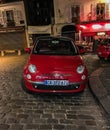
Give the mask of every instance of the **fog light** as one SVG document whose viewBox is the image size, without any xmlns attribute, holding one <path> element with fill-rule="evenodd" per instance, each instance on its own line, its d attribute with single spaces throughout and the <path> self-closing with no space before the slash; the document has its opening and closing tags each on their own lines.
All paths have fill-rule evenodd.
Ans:
<svg viewBox="0 0 110 130">
<path fill-rule="evenodd" d="M 37 88 L 37 85 L 33 86 L 36 88 Z"/>
<path fill-rule="evenodd" d="M 84 80 L 86 79 L 86 76 L 84 75 L 82 75 L 81 79 Z"/>
<path fill-rule="evenodd" d="M 31 75 L 29 74 L 27 74 L 27 79 L 31 79 Z"/>
<path fill-rule="evenodd" d="M 80 88 L 78 87 L 80 86 L 75 86 L 76 89 Z"/>
</svg>

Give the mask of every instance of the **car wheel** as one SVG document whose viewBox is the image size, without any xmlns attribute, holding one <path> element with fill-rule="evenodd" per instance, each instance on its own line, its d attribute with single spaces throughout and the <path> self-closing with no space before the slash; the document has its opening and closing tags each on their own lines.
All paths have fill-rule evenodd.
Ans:
<svg viewBox="0 0 110 130">
<path fill-rule="evenodd" d="M 33 94 L 33 92 L 27 89 L 24 83 L 23 77 L 21 80 L 21 86 L 24 91 L 29 94 Z"/>
</svg>

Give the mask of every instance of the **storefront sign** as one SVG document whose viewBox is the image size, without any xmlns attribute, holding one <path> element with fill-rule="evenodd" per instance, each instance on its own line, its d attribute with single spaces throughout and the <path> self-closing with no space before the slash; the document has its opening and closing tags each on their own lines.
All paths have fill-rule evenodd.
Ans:
<svg viewBox="0 0 110 130">
<path fill-rule="evenodd" d="M 109 34 L 110 30 L 110 22 L 108 21 L 101 21 L 99 22 L 94 22 L 82 23 L 77 25 L 77 30 L 80 31 L 81 31 L 81 35 L 89 36 L 98 35 L 102 35 Z"/>
<path fill-rule="evenodd" d="M 17 27 L 9 27 L 3 28 L 5 27 L 1 28 L 0 29 L 0 33 L 15 32 L 20 32 L 24 31 L 24 26 L 19 26 Z"/>
<path fill-rule="evenodd" d="M 28 34 L 51 34 L 51 25 L 47 25 L 49 26 L 28 26 Z"/>
</svg>

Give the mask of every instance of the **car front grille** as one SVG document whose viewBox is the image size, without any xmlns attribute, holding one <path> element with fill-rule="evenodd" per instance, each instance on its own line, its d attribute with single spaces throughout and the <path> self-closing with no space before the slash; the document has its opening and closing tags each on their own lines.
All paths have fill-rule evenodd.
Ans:
<svg viewBox="0 0 110 130">
<path fill-rule="evenodd" d="M 77 86 L 77 84 L 65 86 L 55 86 L 51 85 L 53 86 L 49 85 L 50 86 L 44 85 L 38 84 L 38 85 L 34 83 L 32 83 L 32 85 L 35 89 L 48 90 L 76 90 L 80 87 L 79 83 Z"/>
</svg>

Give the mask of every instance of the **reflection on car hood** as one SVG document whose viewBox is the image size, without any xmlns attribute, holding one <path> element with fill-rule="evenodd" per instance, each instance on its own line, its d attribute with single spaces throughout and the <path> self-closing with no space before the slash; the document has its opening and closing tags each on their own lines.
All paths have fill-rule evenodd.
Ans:
<svg viewBox="0 0 110 130">
<path fill-rule="evenodd" d="M 82 64 L 82 61 L 80 56 L 50 56 L 44 55 L 46 56 L 42 55 L 44 56 L 40 55 L 31 55 L 30 58 L 30 63 L 31 63 L 37 66 L 37 68 L 48 69 L 48 70 L 52 69 L 57 70 L 66 70 L 75 69 L 78 65 Z"/>
</svg>

